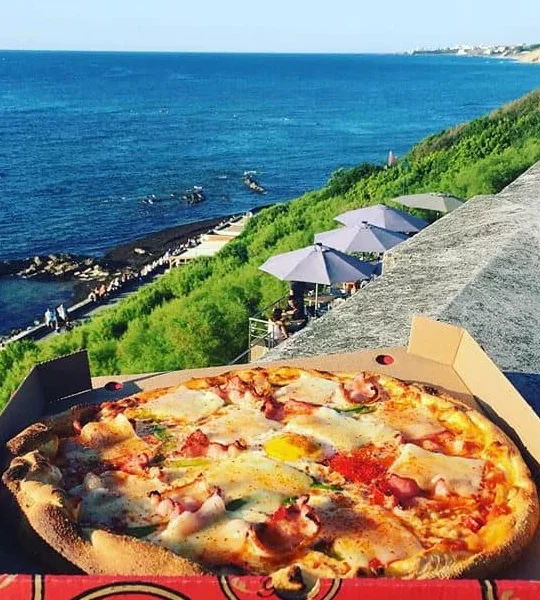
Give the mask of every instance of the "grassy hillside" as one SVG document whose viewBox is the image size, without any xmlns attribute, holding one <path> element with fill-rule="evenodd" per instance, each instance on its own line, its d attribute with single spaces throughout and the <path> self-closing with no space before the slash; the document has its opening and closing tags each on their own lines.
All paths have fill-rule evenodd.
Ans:
<svg viewBox="0 0 540 600">
<path fill-rule="evenodd" d="M 312 243 L 314 233 L 335 227 L 333 217 L 345 210 L 380 202 L 404 193 L 427 191 L 445 191 L 464 197 L 497 192 L 540 158 L 540 91 L 537 91 L 489 115 L 430 137 L 416 146 L 399 164 L 390 169 L 364 164 L 350 170 L 338 170 L 323 189 L 309 193 L 289 203 L 276 205 L 261 212 L 251 221 L 243 234 L 224 248 L 216 257 L 199 259 L 170 273 L 84 325 L 45 343 L 22 342 L 11 344 L 0 355 L 0 406 L 4 403 L 33 364 L 81 348 L 88 348 L 94 375 L 165 370 L 226 363 L 247 347 L 247 318 L 285 293 L 286 285 L 257 269 L 269 256 Z"/>
</svg>

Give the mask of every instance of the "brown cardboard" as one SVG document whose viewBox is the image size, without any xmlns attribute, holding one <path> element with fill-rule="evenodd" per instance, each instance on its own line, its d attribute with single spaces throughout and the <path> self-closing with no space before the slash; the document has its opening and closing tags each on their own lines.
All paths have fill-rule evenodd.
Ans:
<svg viewBox="0 0 540 600">
<path fill-rule="evenodd" d="M 370 370 L 394 376 L 407 381 L 417 381 L 437 387 L 455 396 L 464 402 L 483 411 L 499 425 L 518 443 L 533 474 L 538 477 L 540 456 L 540 419 L 469 334 L 461 328 L 438 322 L 422 317 L 414 317 L 408 348 L 395 347 L 277 362 L 272 364 L 285 364 L 340 371 Z M 234 365 L 152 374 L 97 377 L 92 380 L 93 390 L 76 394 L 52 404 L 56 398 L 41 399 L 43 413 L 52 407 L 57 411 L 74 404 L 110 400 L 127 396 L 141 390 L 174 385 L 193 377 L 213 375 L 245 367 L 245 365 Z M 501 574 L 506 578 L 540 580 L 540 531 L 518 563 Z M 5 431 L 4 417 L 12 415 L 14 406 L 27 406 L 29 393 L 38 398 L 37 382 L 33 371 L 19 389 L 0 417 L 0 435 Z M 84 389 L 85 384 L 78 385 L 76 376 L 72 377 L 64 371 L 63 376 L 68 379 L 62 389 Z M 75 372 L 84 374 L 86 357 L 80 354 L 71 358 L 75 363 Z M 107 391 L 104 386 L 110 381 L 123 382 L 122 390 Z M 394 362 L 389 365 L 380 364 L 375 358 L 384 354 L 392 356 Z M 31 415 L 19 418 L 18 425 L 26 418 L 26 424 L 36 420 L 36 406 Z M 40 365 L 40 376 L 48 377 L 48 365 Z M 9 430 L 13 432 L 13 420 L 9 419 Z"/>
<path fill-rule="evenodd" d="M 395 347 L 363 351 L 359 353 L 336 354 L 310 358 L 276 361 L 271 365 L 286 365 L 325 369 L 331 371 L 346 371 L 367 370 L 385 373 L 401 379 L 429 384 L 435 384 L 442 389 L 452 393 L 462 401 L 476 407 L 474 399 L 462 381 L 451 366 L 412 355 L 404 348 Z M 149 375 L 129 375 L 93 377 L 94 393 L 104 400 L 112 397 L 102 388 L 105 384 L 112 381 L 121 382 L 137 391 L 178 384 L 191 378 L 217 375 L 229 371 L 254 366 L 258 363 L 247 365 L 222 366 L 200 369 L 194 369 Z M 391 355 L 394 359 L 394 363 L 388 366 L 377 363 L 376 358 L 380 355 Z M 121 391 L 121 397 L 128 395 L 125 391 Z"/>
</svg>

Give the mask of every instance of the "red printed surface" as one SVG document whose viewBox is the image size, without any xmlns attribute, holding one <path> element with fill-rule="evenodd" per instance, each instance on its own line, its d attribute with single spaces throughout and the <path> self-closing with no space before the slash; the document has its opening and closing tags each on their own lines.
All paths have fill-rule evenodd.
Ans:
<svg viewBox="0 0 540 600">
<path fill-rule="evenodd" d="M 284 599 L 271 586 L 267 577 L 198 577 L 184 578 L 164 577 L 134 578 L 86 576 L 58 576 L 0 575 L 0 600 L 245 600 Z M 540 600 L 540 582 L 512 581 L 440 580 L 434 581 L 413 581 L 349 579 L 345 580 L 320 580 L 304 597 L 310 600 L 514 600 Z"/>
</svg>

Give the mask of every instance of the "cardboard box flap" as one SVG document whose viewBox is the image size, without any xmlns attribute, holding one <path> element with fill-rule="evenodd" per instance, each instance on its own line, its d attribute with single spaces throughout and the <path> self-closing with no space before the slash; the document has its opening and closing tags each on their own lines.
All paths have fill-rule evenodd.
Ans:
<svg viewBox="0 0 540 600">
<path fill-rule="evenodd" d="M 468 391 L 474 396 L 477 406 L 481 410 L 516 443 L 527 463 L 534 478 L 540 483 L 540 418 L 469 333 L 462 328 L 433 320 L 423 316 L 415 315 L 412 321 L 411 333 L 407 352 L 417 357 L 434 360 L 452 368 Z"/>
<path fill-rule="evenodd" d="M 57 359 L 41 363 L 36 367 L 38 371 L 45 402 L 46 405 L 53 403 L 57 400 L 71 396 L 91 389 L 92 387 L 88 354 L 86 350 L 82 350 L 62 357 Z"/>
<path fill-rule="evenodd" d="M 540 418 L 488 356 L 468 332 L 464 330 L 454 364 L 454 369 L 480 404 L 481 408 L 492 421 L 504 431 L 518 446 L 528 464 L 534 478 L 540 483 Z"/>
<path fill-rule="evenodd" d="M 6 442 L 21 431 L 31 423 L 38 421 L 40 417 L 50 411 L 52 405 L 59 400 L 92 389 L 88 355 L 86 351 L 79 351 L 74 353 L 35 365 L 16 390 L 0 415 L 0 447 L 4 447 Z"/>
<path fill-rule="evenodd" d="M 42 389 L 38 368 L 34 367 L 29 374 L 18 387 L 11 399 L 4 408 L 0 415 L 0 447 L 3 449 L 7 441 L 17 434 L 31 423 L 39 420 L 45 409 L 45 400 Z"/>
<path fill-rule="evenodd" d="M 459 348 L 464 331 L 462 328 L 439 322 L 423 316 L 415 315 L 412 320 L 411 331 L 407 350 L 410 354 L 449 366 L 453 365 Z"/>
</svg>

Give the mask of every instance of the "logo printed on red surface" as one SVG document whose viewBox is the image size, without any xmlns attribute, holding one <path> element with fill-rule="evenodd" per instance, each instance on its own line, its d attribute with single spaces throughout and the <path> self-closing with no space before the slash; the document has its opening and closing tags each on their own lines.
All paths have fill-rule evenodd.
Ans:
<svg viewBox="0 0 540 600">
<path fill-rule="evenodd" d="M 72 600 L 107 600 L 111 599 L 118 600 L 192 600 L 184 594 L 166 587 L 152 583 L 126 582 L 119 582 L 95 588 L 86 590 L 73 598 Z"/>
<path fill-rule="evenodd" d="M 256 600 L 256 598 L 268 598 L 272 596 L 282 598 L 280 592 L 273 587 L 271 578 L 251 578 L 228 576 L 221 576 L 219 580 L 222 592 L 230 600 Z M 318 580 L 311 590 L 305 595 L 300 595 L 307 600 L 332 600 L 340 590 L 341 584 L 340 580 L 333 580 L 326 579 L 322 580 Z M 289 598 L 290 594 L 282 597 Z"/>
</svg>

